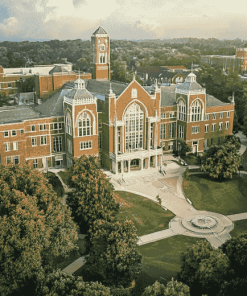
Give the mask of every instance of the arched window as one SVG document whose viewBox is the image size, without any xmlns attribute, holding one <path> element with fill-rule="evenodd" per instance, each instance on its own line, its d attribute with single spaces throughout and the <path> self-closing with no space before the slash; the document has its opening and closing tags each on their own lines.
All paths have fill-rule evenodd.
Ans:
<svg viewBox="0 0 247 296">
<path fill-rule="evenodd" d="M 91 119 L 90 115 L 86 112 L 84 112 L 79 116 L 78 121 L 78 136 L 88 136 L 92 134 L 92 128 Z"/>
<path fill-rule="evenodd" d="M 186 119 L 186 106 L 183 100 L 180 100 L 178 106 L 178 117 L 179 115 L 178 119 L 182 121 L 185 121 Z"/>
<path fill-rule="evenodd" d="M 72 132 L 71 119 L 71 117 L 70 113 L 67 113 L 66 118 L 66 133 L 70 134 L 71 136 Z"/>
<path fill-rule="evenodd" d="M 139 148 L 143 148 L 143 130 L 144 114 L 142 110 L 138 104 L 134 103 L 127 109 L 124 119 L 125 123 L 125 143 L 126 151 L 137 149 Z"/>
<path fill-rule="evenodd" d="M 199 100 L 197 100 L 193 102 L 191 106 L 191 120 L 192 122 L 199 121 L 201 120 L 202 108 L 202 106 Z"/>
</svg>

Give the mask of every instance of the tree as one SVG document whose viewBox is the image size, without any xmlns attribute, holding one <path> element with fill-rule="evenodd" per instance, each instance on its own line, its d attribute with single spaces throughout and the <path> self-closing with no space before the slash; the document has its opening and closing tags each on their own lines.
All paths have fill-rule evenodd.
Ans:
<svg viewBox="0 0 247 296">
<path fill-rule="evenodd" d="M 189 287 L 181 282 L 175 281 L 172 277 L 172 280 L 168 282 L 166 286 L 162 284 L 161 284 L 157 281 L 151 286 L 147 287 L 142 295 L 143 296 L 186 296 L 190 296 L 190 291 Z"/>
<path fill-rule="evenodd" d="M 241 144 L 238 141 L 234 135 L 227 137 L 222 146 L 216 147 L 218 146 L 213 146 L 208 149 L 202 158 L 201 163 L 201 169 L 206 173 L 208 173 L 211 178 L 222 180 L 232 178 L 234 173 L 237 173 L 239 167 L 241 163 L 241 157 L 238 153 Z"/>
<path fill-rule="evenodd" d="M 116 203 L 113 197 L 113 187 L 105 175 L 100 169 L 98 157 L 90 156 L 83 156 L 74 161 L 74 166 L 69 170 L 72 176 L 71 185 L 76 190 L 68 194 L 67 203 L 71 207 L 74 220 L 79 224 L 81 231 L 87 231 L 96 219 L 102 219 L 108 221 L 113 221 L 115 216 L 119 209 L 119 204 Z"/>
<path fill-rule="evenodd" d="M 25 79 L 19 80 L 17 83 L 18 91 L 19 93 L 32 92 L 34 91 L 35 83 L 35 77 L 31 76 L 32 77 L 29 77 Z"/>
<path fill-rule="evenodd" d="M 77 277 L 70 274 L 65 273 L 60 270 L 56 270 L 51 273 L 42 275 L 44 276 L 39 282 L 36 289 L 36 296 L 52 296 L 56 295 L 63 296 L 77 296 L 81 295 L 86 296 L 111 296 L 110 289 L 97 282 L 84 282 L 82 277 Z"/>
<path fill-rule="evenodd" d="M 192 147 L 187 144 L 186 141 L 182 140 L 181 142 L 180 140 L 181 146 L 181 155 L 183 156 L 187 155 L 185 154 L 192 151 Z"/>
<path fill-rule="evenodd" d="M 70 211 L 67 206 L 63 205 L 61 199 L 57 197 L 51 186 L 45 178 L 42 173 L 29 167 L 27 164 L 23 165 L 16 165 L 10 164 L 7 166 L 0 166 L 0 272 L 0 295 L 8 295 L 15 292 L 19 295 L 25 290 L 26 285 L 30 285 L 35 281 L 38 274 L 48 262 L 50 263 L 54 257 L 65 256 L 71 251 L 77 248 L 76 244 L 77 238 L 77 228 L 75 224 L 72 220 Z"/>
<path fill-rule="evenodd" d="M 230 264 L 229 259 L 221 250 L 213 250 L 210 254 L 209 258 L 205 258 L 200 262 L 199 267 L 197 271 L 197 276 L 201 285 L 202 292 L 203 294 L 212 295 L 217 295 L 220 290 L 222 284 L 223 284 L 229 273 L 229 268 Z"/>
<path fill-rule="evenodd" d="M 126 221 L 122 223 L 118 221 L 114 222 L 110 222 L 102 220 L 96 220 L 90 229 L 90 240 L 91 246 L 89 256 L 87 260 L 87 272 L 93 280 L 97 280 L 106 285 L 128 287 L 141 271 L 141 256 L 137 249 L 137 244 L 138 238 L 136 233 L 136 229 L 132 221 Z"/>
<path fill-rule="evenodd" d="M 179 274 L 178 275 L 178 280 L 181 281 L 189 286 L 191 290 L 191 294 L 193 295 L 193 292 L 198 290 L 201 286 L 197 272 L 199 268 L 201 261 L 210 257 L 210 253 L 214 250 L 213 249 L 209 242 L 208 242 L 204 240 L 204 241 L 199 242 L 186 250 L 185 252 L 182 252 L 181 257 L 182 264 L 181 265 L 181 270 Z"/>
<path fill-rule="evenodd" d="M 0 106 L 1 108 L 4 104 L 8 103 L 7 102 L 6 94 L 5 93 L 1 93 L 0 96 Z"/>
</svg>

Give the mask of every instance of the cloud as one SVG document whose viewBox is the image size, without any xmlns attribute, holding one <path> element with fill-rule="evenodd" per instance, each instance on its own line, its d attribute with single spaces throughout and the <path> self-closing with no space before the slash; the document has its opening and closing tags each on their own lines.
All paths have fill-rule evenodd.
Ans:
<svg viewBox="0 0 247 296">
<path fill-rule="evenodd" d="M 18 22 L 16 18 L 14 17 L 10 17 L 6 19 L 2 22 L 4 23 L 0 23 L 0 27 L 1 33 L 5 36 L 12 35 L 16 33 L 17 29 L 17 24 Z"/>
</svg>

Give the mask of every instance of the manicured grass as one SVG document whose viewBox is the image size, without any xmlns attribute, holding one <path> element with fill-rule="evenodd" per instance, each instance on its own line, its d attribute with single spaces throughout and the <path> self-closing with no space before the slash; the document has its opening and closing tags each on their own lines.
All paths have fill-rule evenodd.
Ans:
<svg viewBox="0 0 247 296">
<path fill-rule="evenodd" d="M 189 165 L 198 165 L 197 157 L 193 154 L 188 154 L 184 156 L 181 156 L 182 159 L 186 161 L 185 162 Z"/>
<path fill-rule="evenodd" d="M 115 199 L 121 204 L 120 212 L 117 216 L 118 221 L 132 220 L 136 227 L 138 236 L 147 234 L 169 228 L 169 222 L 175 215 L 169 210 L 165 211 L 160 205 L 148 199 L 138 195 L 132 193 L 120 191 L 114 191 Z"/>
<path fill-rule="evenodd" d="M 63 186 L 60 181 L 59 179 L 54 173 L 48 172 L 48 180 L 49 182 L 52 186 L 54 190 L 57 194 L 59 197 L 63 197 L 64 193 L 65 194 Z M 45 178 L 47 178 L 47 174 L 46 173 L 44 174 Z"/>
<path fill-rule="evenodd" d="M 245 232 L 247 232 L 247 219 L 242 220 L 236 221 L 234 223 L 234 228 L 230 233 L 231 236 L 234 237 Z"/>
<path fill-rule="evenodd" d="M 69 182 L 70 174 L 68 172 L 64 171 L 62 171 L 58 172 L 58 173 L 62 179 L 65 184 L 69 187 L 68 182 Z"/>
<path fill-rule="evenodd" d="M 69 254 L 69 256 L 65 258 L 63 257 L 58 257 L 55 259 L 54 260 L 55 267 L 59 269 L 63 269 L 85 254 L 86 254 L 86 252 L 85 239 L 79 239 L 77 242 L 77 244 L 79 248 L 79 250 L 73 251 Z"/>
<path fill-rule="evenodd" d="M 236 176 L 232 179 L 221 182 L 214 180 L 210 179 L 209 176 L 203 174 L 199 175 L 190 175 L 190 182 L 183 182 L 183 186 L 186 197 L 192 201 L 193 205 L 196 209 L 215 212 L 227 215 L 240 213 L 247 212 L 247 175 L 242 177 Z"/>
<path fill-rule="evenodd" d="M 138 248 L 140 253 L 143 257 L 143 270 L 139 277 L 137 278 L 135 287 L 133 290 L 133 295 L 141 295 L 146 287 L 155 283 L 156 280 L 165 285 L 173 276 L 176 280 L 177 274 L 180 270 L 181 263 L 180 260 L 180 255 L 182 251 L 196 243 L 201 239 L 191 237 L 183 236 L 175 236 L 163 240 L 141 246 Z"/>
<path fill-rule="evenodd" d="M 243 165 L 243 169 L 241 170 L 247 171 L 247 148 L 244 153 L 242 155 Z"/>
</svg>

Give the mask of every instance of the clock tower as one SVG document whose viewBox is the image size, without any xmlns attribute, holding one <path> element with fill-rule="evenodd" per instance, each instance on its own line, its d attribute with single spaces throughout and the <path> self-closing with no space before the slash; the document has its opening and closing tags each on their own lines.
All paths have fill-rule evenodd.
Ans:
<svg viewBox="0 0 247 296">
<path fill-rule="evenodd" d="M 108 33 L 101 27 L 100 27 L 92 34 L 91 38 L 92 54 L 92 77 L 93 79 L 102 80 L 110 80 L 110 41 Z"/>
</svg>

